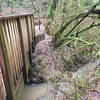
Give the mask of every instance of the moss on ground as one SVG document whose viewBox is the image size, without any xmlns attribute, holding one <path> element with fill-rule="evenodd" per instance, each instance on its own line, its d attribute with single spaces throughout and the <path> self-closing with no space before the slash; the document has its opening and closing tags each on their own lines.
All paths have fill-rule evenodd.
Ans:
<svg viewBox="0 0 100 100">
<path fill-rule="evenodd" d="M 16 94 L 16 96 L 17 100 L 22 100 L 21 97 L 22 99 L 22 95 L 24 87 L 24 82 L 23 77 L 22 77 L 17 91 Z"/>
</svg>

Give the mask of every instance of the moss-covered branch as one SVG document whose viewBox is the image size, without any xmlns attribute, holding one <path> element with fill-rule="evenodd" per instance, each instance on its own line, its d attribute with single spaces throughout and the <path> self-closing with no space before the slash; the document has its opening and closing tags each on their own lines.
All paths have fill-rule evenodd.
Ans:
<svg viewBox="0 0 100 100">
<path fill-rule="evenodd" d="M 76 33 L 76 36 L 80 35 L 78 34 L 83 32 L 90 29 L 91 28 L 98 26 L 100 26 L 100 23 L 91 25 L 88 27 Z"/>
<path fill-rule="evenodd" d="M 56 48 L 60 45 L 64 44 L 62 43 L 66 40 L 66 36 L 67 38 L 79 24 L 86 18 L 92 14 L 95 14 L 100 15 L 100 10 L 97 10 L 96 8 L 99 4 L 100 6 L 100 2 L 96 4 L 90 9 L 92 10 L 90 10 L 86 13 L 82 13 L 70 20 L 63 25 L 63 23 L 59 29 L 57 29 L 57 32 L 56 32 L 52 42 L 53 42 L 53 46 Z M 60 38 L 64 30 L 74 21 L 78 19 L 81 18 L 70 30 L 64 37 L 64 38 L 60 40 Z M 88 27 L 87 28 L 82 30 L 78 32 L 77 31 L 77 35 L 80 33 L 89 29 L 96 26 L 99 26 L 99 24 L 95 24 L 94 26 L 94 23 Z M 99 18 L 99 17 L 98 16 L 98 18 Z"/>
</svg>

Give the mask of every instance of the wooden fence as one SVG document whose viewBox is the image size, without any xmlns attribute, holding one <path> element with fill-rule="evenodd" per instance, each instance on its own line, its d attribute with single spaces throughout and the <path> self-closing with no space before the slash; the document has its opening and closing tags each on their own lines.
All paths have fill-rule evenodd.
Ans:
<svg viewBox="0 0 100 100">
<path fill-rule="evenodd" d="M 22 15 L 18 15 L 10 16 L 0 17 L 0 64 L 3 76 L 4 83 L 7 96 L 7 100 L 16 100 L 16 92 L 18 88 L 21 78 L 24 77 L 24 82 L 27 83 L 27 79 L 29 64 L 30 63 L 31 65 L 32 61 L 32 49 L 34 42 L 35 30 L 34 32 L 33 14 L 26 14 Z M 4 98 L 3 100 L 5 100 Z"/>
</svg>

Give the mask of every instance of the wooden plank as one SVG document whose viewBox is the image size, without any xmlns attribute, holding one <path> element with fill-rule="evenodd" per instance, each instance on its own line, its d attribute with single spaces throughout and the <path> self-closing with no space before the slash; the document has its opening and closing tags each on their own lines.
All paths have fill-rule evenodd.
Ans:
<svg viewBox="0 0 100 100">
<path fill-rule="evenodd" d="M 14 30 L 13 24 L 13 20 L 10 20 L 9 24 L 10 22 L 9 26 L 10 24 L 9 28 L 11 28 L 11 31 L 10 36 L 12 33 L 12 38 L 11 39 L 13 43 L 13 45 L 12 45 L 14 48 L 14 53 L 13 51 L 15 58 L 16 70 L 17 76 L 18 74 L 18 79 L 19 79 L 20 75 L 19 77 L 20 71 L 20 69 L 18 59 L 18 55 L 17 44 L 15 43 L 17 43 Z M 17 81 L 18 81 L 18 80 L 17 80 Z"/>
<path fill-rule="evenodd" d="M 0 100 L 6 100 L 6 95 L 4 83 L 1 71 L 1 65 L 0 68 Z"/>
<path fill-rule="evenodd" d="M 26 19 L 27 30 L 28 38 L 29 51 L 29 59 L 31 65 L 32 63 L 32 32 L 31 27 L 30 16 L 27 16 Z"/>
<path fill-rule="evenodd" d="M 3 70 L 3 75 L 5 83 L 5 84 L 7 91 L 7 98 L 8 96 L 7 100 L 16 100 L 16 97 L 14 89 L 14 84 L 12 71 L 10 65 L 12 65 L 9 61 L 9 56 L 10 52 L 7 51 L 10 51 L 8 45 L 7 40 L 4 38 L 6 38 L 5 31 L 5 22 L 0 22 L 0 41 L 2 42 L 0 42 L 2 45 L 2 49 L 4 57 L 4 61 L 2 63 L 3 66 L 1 66 Z M 4 66 L 4 62 L 5 60 L 5 64 Z M 2 55 L 1 58 L 3 57 Z"/>
<path fill-rule="evenodd" d="M 20 34 L 18 30 L 18 25 L 16 20 L 15 22 L 15 26 L 17 38 L 19 47 L 20 55 L 19 54 L 21 65 L 21 69 L 22 71 L 23 63 L 22 52 L 21 47 L 21 43 L 19 35 Z"/>
<path fill-rule="evenodd" d="M 24 50 L 23 48 L 24 52 L 24 56 L 25 60 L 24 58 L 25 62 L 25 65 L 24 70 L 26 74 L 26 78 L 29 79 L 27 78 L 28 76 L 27 77 L 28 73 L 29 64 L 28 66 L 29 56 L 29 49 L 28 38 L 27 27 L 25 17 L 22 17 L 18 20 L 20 21 L 21 31 L 22 36 L 23 46 Z"/>
<path fill-rule="evenodd" d="M 4 81 L 7 95 L 7 100 L 10 100 L 11 98 L 11 91 L 10 87 L 9 80 L 6 68 L 5 64 L 4 57 L 1 45 L 1 39 L 0 41 L 0 64 L 2 71 Z"/>
<path fill-rule="evenodd" d="M 19 35 L 20 39 L 21 47 L 23 62 L 24 66 L 23 67 L 23 73 L 24 83 L 27 84 L 28 80 L 26 68 L 27 67 L 26 63 L 27 65 L 27 61 L 26 54 L 25 45 L 24 41 L 25 41 L 23 37 L 23 33 L 22 28 L 23 26 L 21 24 L 21 19 L 19 18 L 17 18 L 17 22 Z"/>
<path fill-rule="evenodd" d="M 12 19 L 22 17 L 26 16 L 33 15 L 33 13 L 27 13 L 23 14 L 16 14 L 12 15 L 14 14 L 5 16 L 0 16 L 0 20 Z"/>
<path fill-rule="evenodd" d="M 31 16 L 27 16 L 28 20 L 28 26 L 29 24 L 28 28 L 29 27 L 30 39 L 30 45 L 32 45 L 32 34 L 33 30 L 31 21 L 32 21 L 33 18 L 31 19 Z"/>
<path fill-rule="evenodd" d="M 22 38 L 24 46 L 25 53 L 26 63 L 28 59 L 28 55 L 29 49 L 28 40 L 27 27 L 25 19 L 25 17 L 21 17 L 23 18 L 20 18 L 20 22 L 22 33 Z"/>
<path fill-rule="evenodd" d="M 3 28 L 3 32 L 6 45 L 7 49 L 7 55 L 8 53 L 7 57 L 8 55 L 8 59 L 10 66 L 11 73 L 13 77 L 14 83 L 16 86 L 16 81 L 17 77 L 14 69 L 15 64 L 14 63 L 14 58 L 13 58 L 11 44 L 9 34 L 8 26 L 6 21 L 4 21 L 3 26 L 4 24 Z"/>
<path fill-rule="evenodd" d="M 18 67 L 19 71 L 19 76 L 20 74 L 20 68 L 21 64 L 20 63 L 20 56 L 19 58 L 20 53 L 19 48 L 20 48 L 18 42 L 19 41 L 18 36 L 16 31 L 15 22 L 17 20 L 13 19 L 12 22 L 13 30 L 15 39 L 17 52 L 17 57 L 18 65 L 19 69 Z"/>
<path fill-rule="evenodd" d="M 19 76 L 21 73 L 21 65 L 22 67 L 21 63 L 21 59 L 20 48 L 19 41 L 18 34 L 16 30 L 16 25 L 15 27 L 16 22 L 15 21 L 17 20 L 13 20 L 13 26 L 15 38 L 17 50 L 17 56 L 19 68 Z"/>
<path fill-rule="evenodd" d="M 15 41 L 13 34 L 11 25 L 11 21 L 9 20 L 7 20 L 8 33 L 10 44 L 9 44 L 11 47 L 12 60 L 14 64 L 13 69 L 13 70 L 16 75 L 16 82 L 15 87 L 17 85 L 18 77 L 18 68 L 17 70 L 18 65 L 16 59 L 16 54 Z"/>
</svg>

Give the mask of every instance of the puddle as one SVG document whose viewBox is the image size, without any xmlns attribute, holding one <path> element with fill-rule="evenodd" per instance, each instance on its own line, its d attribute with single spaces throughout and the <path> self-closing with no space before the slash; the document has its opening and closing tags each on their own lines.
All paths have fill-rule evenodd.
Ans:
<svg viewBox="0 0 100 100">
<path fill-rule="evenodd" d="M 49 92 L 52 88 L 52 86 L 46 83 L 41 83 L 43 84 L 35 84 L 29 85 L 25 85 L 23 93 L 22 100 L 36 100 Z"/>
</svg>

